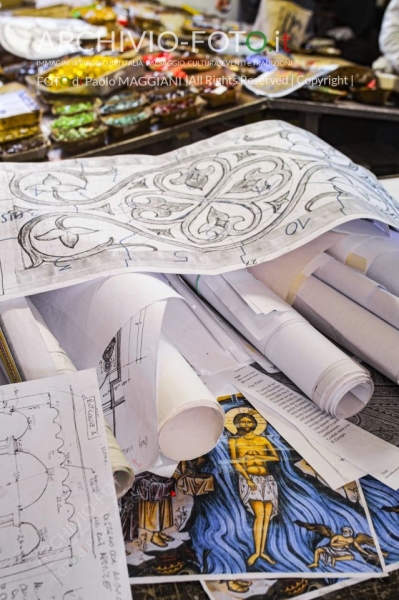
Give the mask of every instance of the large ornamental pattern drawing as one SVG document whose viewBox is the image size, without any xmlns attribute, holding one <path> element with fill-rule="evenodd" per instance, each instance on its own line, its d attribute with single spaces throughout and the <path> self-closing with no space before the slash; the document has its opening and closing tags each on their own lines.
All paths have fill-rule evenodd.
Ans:
<svg viewBox="0 0 399 600">
<path fill-rule="evenodd" d="M 286 123 L 271 121 L 248 126 L 160 157 L 121 157 L 68 161 L 46 165 L 31 165 L 3 167 L 8 189 L 2 189 L 3 207 L 2 224 L 9 228 L 6 234 L 0 229 L 1 238 L 18 240 L 15 269 L 17 280 L 25 281 L 23 273 L 46 264 L 54 266 L 53 274 L 47 269 L 48 284 L 62 271 L 74 271 L 64 277 L 77 278 L 80 271 L 130 268 L 136 270 L 145 268 L 174 271 L 212 272 L 246 266 L 248 257 L 255 256 L 261 261 L 276 253 L 281 253 L 340 223 L 360 216 L 380 219 L 393 224 L 399 224 L 399 207 L 371 174 L 314 136 Z"/>
</svg>

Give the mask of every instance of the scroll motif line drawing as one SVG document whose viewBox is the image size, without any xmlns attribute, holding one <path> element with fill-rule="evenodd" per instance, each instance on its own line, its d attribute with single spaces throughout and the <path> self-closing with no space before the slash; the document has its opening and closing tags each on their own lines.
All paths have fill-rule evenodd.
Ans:
<svg viewBox="0 0 399 600">
<path fill-rule="evenodd" d="M 112 270 L 141 268 L 209 273 L 246 266 L 246 257 L 256 256 L 259 261 L 285 252 L 336 225 L 355 218 L 376 218 L 393 225 L 399 223 L 399 207 L 371 174 L 311 134 L 288 124 L 273 121 L 244 127 L 161 157 L 119 157 L 107 159 L 65 161 L 61 164 L 34 166 L 28 165 L 3 167 L 2 218 L 0 222 L 0 240 L 7 241 L 16 260 L 14 265 L 7 265 L 5 296 L 10 288 L 24 290 L 34 288 L 33 271 L 41 274 L 35 278 L 36 285 L 54 285 L 54 280 L 69 280 Z"/>
</svg>

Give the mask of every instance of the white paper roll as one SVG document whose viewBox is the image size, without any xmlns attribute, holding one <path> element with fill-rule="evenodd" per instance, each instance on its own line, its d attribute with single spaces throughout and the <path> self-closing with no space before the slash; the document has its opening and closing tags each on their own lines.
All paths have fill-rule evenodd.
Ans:
<svg viewBox="0 0 399 600">
<path fill-rule="evenodd" d="M 7 378 L 11 383 L 21 381 L 45 378 L 57 374 L 45 343 L 40 333 L 37 321 L 32 313 L 31 304 L 28 298 L 20 298 L 1 303 L 0 308 L 1 325 L 3 338 L 2 343 L 4 347 L 2 353 L 3 369 Z"/>
<path fill-rule="evenodd" d="M 93 367 L 97 369 L 104 414 L 119 444 L 136 473 L 150 469 L 157 462 L 159 455 L 156 390 L 156 365 L 163 318 L 168 300 L 180 299 L 177 293 L 161 279 L 145 274 L 124 273 L 119 275 L 37 295 L 33 299 L 49 327 L 78 369 Z"/>
<path fill-rule="evenodd" d="M 135 475 L 123 452 L 115 438 L 111 429 L 106 421 L 104 421 L 108 448 L 117 498 L 119 499 L 123 497 L 133 485 Z M 40 332 L 53 362 L 55 368 L 59 375 L 77 371 L 69 357 L 62 348 L 44 321 L 36 307 L 27 299 L 30 308 L 35 319 Z"/>
<path fill-rule="evenodd" d="M 177 461 L 195 459 L 209 452 L 215 447 L 224 427 L 224 413 L 214 397 L 184 358 L 165 336 L 162 335 L 159 348 L 157 374 L 157 391 L 159 434 L 160 449 L 165 456 Z"/>
<path fill-rule="evenodd" d="M 399 330 L 399 298 L 389 292 L 374 280 L 330 257 L 326 254 L 323 255 L 328 259 L 325 263 L 314 271 L 314 276 L 382 319 Z"/>
<path fill-rule="evenodd" d="M 397 383 L 399 372 L 399 361 L 396 350 L 399 343 L 399 332 L 395 327 L 398 323 L 398 303 L 396 298 L 378 287 L 378 283 L 389 284 L 393 293 L 396 285 L 399 294 L 399 262 L 395 259 L 398 243 L 372 224 L 360 222 L 351 228 L 355 233 L 346 234 L 330 232 L 328 241 L 335 240 L 335 244 L 324 244 L 325 235 L 320 242 L 312 242 L 284 256 L 250 269 L 251 273 L 282 297 L 289 298 L 292 305 L 320 331 Z M 326 254 L 344 264 L 329 263 L 317 252 L 324 246 Z M 378 272 L 377 265 L 384 263 L 386 268 Z"/>
<path fill-rule="evenodd" d="M 328 254 L 332 256 L 341 262 L 350 266 L 364 273 L 371 279 L 381 284 L 394 295 L 399 296 L 399 240 L 395 237 L 368 237 L 356 235 L 350 235 L 328 250 Z"/>
<path fill-rule="evenodd" d="M 399 384 L 399 356 L 397 350 L 399 346 L 399 331 L 387 323 L 313 276 L 310 276 L 298 291 L 295 301 L 293 306 L 316 327 L 326 335 L 372 366 L 392 380 Z"/>
<path fill-rule="evenodd" d="M 49 329 L 39 312 L 28 297 L 4 302 L 0 307 L 0 314 L 7 324 L 7 334 L 10 335 L 16 360 L 18 364 L 19 374 L 19 379 L 31 380 L 74 372 L 76 371 L 72 362 Z M 115 439 L 109 426 L 105 422 L 109 453 L 114 479 L 117 497 L 121 498 L 132 486 L 134 479 L 134 473 Z"/>
<path fill-rule="evenodd" d="M 338 418 L 347 418 L 356 414 L 365 406 L 372 396 L 373 384 L 368 372 L 360 366 L 325 338 L 308 322 L 266 286 L 247 273 L 242 281 L 242 298 L 239 294 L 239 281 L 244 276 L 239 273 L 233 273 L 226 276 L 206 276 L 199 279 L 188 275 L 186 279 L 192 284 L 196 282 L 199 293 L 252 343 L 261 352 L 284 373 L 310 398 L 321 408 Z M 259 314 L 252 309 L 253 304 L 263 313 Z M 226 279 L 234 284 L 234 289 L 228 285 Z"/>
<path fill-rule="evenodd" d="M 121 275 L 97 279 L 81 284 L 32 296 L 31 298 L 50 329 L 79 370 L 96 366 L 109 342 L 120 328 L 132 317 L 148 306 L 161 301 L 180 297 L 173 289 L 155 277 L 143 274 L 125 273 Z"/>
</svg>

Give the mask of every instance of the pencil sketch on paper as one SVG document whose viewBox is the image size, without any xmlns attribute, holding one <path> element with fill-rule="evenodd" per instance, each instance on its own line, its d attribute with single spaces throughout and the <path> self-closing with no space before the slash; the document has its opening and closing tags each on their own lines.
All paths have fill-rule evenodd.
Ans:
<svg viewBox="0 0 399 600">
<path fill-rule="evenodd" d="M 121 330 L 119 330 L 108 345 L 103 354 L 99 366 L 99 371 L 103 377 L 100 387 L 102 394 L 102 406 L 104 414 L 113 430 L 114 435 L 116 435 L 116 413 L 117 407 L 125 402 L 125 396 L 122 377 L 121 354 Z"/>
<path fill-rule="evenodd" d="M 126 457 L 132 465 L 136 473 L 148 468 L 157 460 L 159 449 L 157 423 L 156 396 L 156 373 L 157 355 L 165 304 L 159 303 L 145 308 L 135 315 L 120 329 L 107 346 L 97 367 L 97 372 L 104 415 Z"/>
<path fill-rule="evenodd" d="M 0 584 L 5 593 L 25 589 L 28 597 L 63 599 L 74 590 L 73 598 L 84 599 L 89 590 L 84 574 L 99 578 L 95 585 L 100 598 L 123 598 L 121 594 L 112 595 L 105 587 L 104 562 L 109 564 L 118 542 L 118 531 L 110 517 L 118 518 L 116 499 L 113 495 L 104 499 L 101 506 L 97 500 L 104 492 L 104 487 L 113 480 L 105 452 L 106 442 L 97 393 L 85 395 L 84 391 L 93 391 L 94 373 L 85 385 L 81 374 L 2 387 L 0 394 L 0 469 L 2 473 L 0 487 Z M 114 594 L 117 586 L 122 594 L 126 573 L 114 564 L 116 576 L 107 575 Z"/>
<path fill-rule="evenodd" d="M 209 273 L 247 266 L 276 256 L 313 238 L 337 224 L 360 217 L 376 218 L 394 225 L 399 223 L 399 207 L 371 174 L 311 134 L 286 123 L 270 121 L 244 127 L 165 155 L 156 157 L 124 157 L 90 160 L 79 159 L 50 165 L 5 166 L 1 172 L 1 198 L 0 243 L 9 248 L 3 267 L 5 274 L 5 295 L 59 286 L 63 281 L 80 280 L 114 270 L 147 270 Z"/>
</svg>

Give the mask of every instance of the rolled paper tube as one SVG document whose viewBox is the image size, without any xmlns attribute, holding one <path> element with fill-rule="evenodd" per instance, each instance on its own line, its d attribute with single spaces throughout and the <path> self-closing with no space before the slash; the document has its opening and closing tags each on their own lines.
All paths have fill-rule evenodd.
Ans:
<svg viewBox="0 0 399 600">
<path fill-rule="evenodd" d="M 227 298 L 224 304 L 221 294 L 217 295 L 212 289 L 218 277 L 218 290 L 224 289 L 225 294 L 229 293 L 226 280 L 221 288 L 221 276 L 212 277 L 206 276 L 196 280 L 198 292 L 252 343 L 261 352 L 322 409 L 338 418 L 347 418 L 356 414 L 365 407 L 373 392 L 373 384 L 369 373 L 328 340 L 296 311 L 281 299 L 264 284 L 255 280 L 259 302 L 268 306 L 269 314 L 257 314 L 250 307 L 240 296 L 235 289 L 230 288 L 231 297 L 235 294 L 234 303 L 231 298 Z M 186 280 L 193 283 L 196 278 L 187 275 Z M 236 307 L 235 312 L 226 307 L 226 303 Z M 261 335 L 257 335 L 256 331 L 262 331 Z"/>
<path fill-rule="evenodd" d="M 107 442 L 117 498 L 123 497 L 132 486 L 134 481 L 134 472 L 115 438 L 111 429 L 108 424 L 104 419 Z M 59 375 L 77 371 L 69 357 L 65 352 L 49 329 L 38 311 L 34 305 L 30 303 L 30 307 L 35 318 L 40 332 L 51 356 L 54 365 Z"/>
<path fill-rule="evenodd" d="M 323 255 L 327 257 L 327 261 L 314 272 L 314 276 L 330 286 L 394 327 L 399 330 L 399 297 L 392 294 L 385 289 L 380 284 L 359 272 L 327 255 Z"/>
<path fill-rule="evenodd" d="M 328 250 L 328 254 L 345 264 L 366 274 L 369 278 L 382 285 L 391 293 L 399 297 L 399 239 L 394 237 L 388 238 L 370 237 L 370 238 L 351 235 Z"/>
<path fill-rule="evenodd" d="M 111 429 L 106 421 L 104 419 L 108 447 L 116 493 L 118 499 L 122 498 L 132 486 L 135 478 L 134 472 L 115 438 Z"/>
<path fill-rule="evenodd" d="M 40 312 L 50 330 L 70 357 L 78 369 L 90 368 L 97 364 L 113 336 L 135 315 L 152 304 L 173 298 L 179 298 L 178 294 L 168 285 L 154 277 L 139 273 L 125 273 L 111 277 L 97 279 L 85 283 L 32 296 L 32 301 Z"/>
<path fill-rule="evenodd" d="M 165 456 L 176 461 L 195 459 L 208 453 L 215 447 L 223 431 L 224 425 L 224 413 L 214 397 L 184 358 L 165 336 L 161 336 L 158 355 L 157 378 L 157 393 L 159 436 L 160 449 Z"/>
<path fill-rule="evenodd" d="M 1 324 L 0 335 L 1 357 L 7 379 L 12 383 L 48 377 L 57 374 L 45 343 L 40 334 L 36 317 L 32 313 L 32 306 L 28 298 L 20 298 L 1 303 L 0 308 Z"/>
<path fill-rule="evenodd" d="M 399 346 L 399 331 L 387 323 L 313 276 L 310 276 L 298 292 L 293 306 L 320 331 L 372 366 L 395 382 L 399 384 L 399 356 L 397 350 Z"/>
<path fill-rule="evenodd" d="M 293 307 L 318 330 L 379 371 L 395 382 L 399 382 L 399 357 L 397 351 L 399 344 L 399 331 L 395 328 L 350 299 L 312 275 L 302 281 L 295 294 Z M 273 289 L 277 275 L 275 260 L 257 267 L 250 271 L 261 281 Z M 285 283 L 280 275 L 279 289 L 287 288 L 294 277 L 296 273 L 289 272 Z"/>
</svg>

